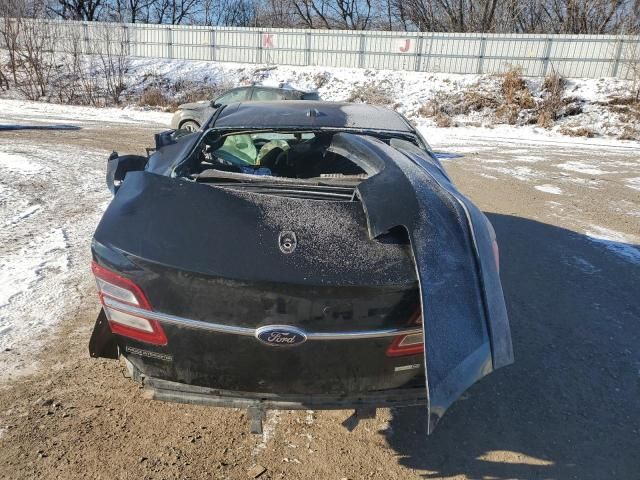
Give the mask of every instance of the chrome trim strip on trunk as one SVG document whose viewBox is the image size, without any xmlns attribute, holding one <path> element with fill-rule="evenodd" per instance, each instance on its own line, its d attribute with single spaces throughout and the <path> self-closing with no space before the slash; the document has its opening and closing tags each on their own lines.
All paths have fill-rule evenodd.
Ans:
<svg viewBox="0 0 640 480">
<path fill-rule="evenodd" d="M 108 297 L 104 297 L 104 301 L 105 307 L 121 311 L 129 314 L 184 327 L 210 331 L 214 332 L 254 337 L 257 329 L 242 327 L 238 327 L 189 319 L 159 312 L 142 309 L 134 306 L 119 302 Z M 308 340 L 347 340 L 392 337 L 400 335 L 405 335 L 422 332 L 422 327 L 414 327 L 412 328 L 390 329 L 384 329 L 365 331 L 327 332 L 305 332 Z"/>
</svg>

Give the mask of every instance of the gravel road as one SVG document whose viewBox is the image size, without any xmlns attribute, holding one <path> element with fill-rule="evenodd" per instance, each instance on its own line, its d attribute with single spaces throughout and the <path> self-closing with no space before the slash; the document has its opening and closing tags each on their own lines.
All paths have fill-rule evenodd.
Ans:
<svg viewBox="0 0 640 480">
<path fill-rule="evenodd" d="M 376 419 L 365 420 L 351 433 L 341 425 L 350 411 L 269 412 L 263 436 L 250 435 L 244 411 L 168 404 L 146 400 L 118 363 L 88 358 L 87 341 L 99 307 L 88 268 L 90 235 L 110 197 L 104 186 L 104 163 L 112 147 L 122 152 L 143 152 L 161 126 L 74 121 L 74 129 L 0 131 L 0 278 L 4 297 L 0 296 L 0 361 L 0 478 L 244 479 L 264 469 L 261 479 L 302 478 L 336 479 L 487 478 L 638 479 L 640 436 L 640 190 L 640 161 L 637 148 L 623 144 L 487 138 L 453 130 L 433 141 L 435 149 L 464 155 L 443 161 L 459 187 L 487 212 L 496 229 L 501 248 L 501 269 L 513 335 L 516 364 L 492 374 L 471 388 L 447 413 L 432 436 L 427 437 L 421 408 L 380 410 Z M 30 122 L 48 126 L 62 120 L 29 118 Z M 14 122 L 25 123 L 24 114 Z"/>
</svg>

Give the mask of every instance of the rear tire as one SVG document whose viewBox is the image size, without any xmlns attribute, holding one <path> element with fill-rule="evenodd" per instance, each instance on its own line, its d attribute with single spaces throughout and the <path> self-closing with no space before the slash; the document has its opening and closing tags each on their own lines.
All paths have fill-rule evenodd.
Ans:
<svg viewBox="0 0 640 480">
<path fill-rule="evenodd" d="M 190 120 L 184 122 L 180 125 L 180 129 L 185 130 L 191 132 L 195 132 L 199 130 L 200 126 L 197 122 Z"/>
</svg>

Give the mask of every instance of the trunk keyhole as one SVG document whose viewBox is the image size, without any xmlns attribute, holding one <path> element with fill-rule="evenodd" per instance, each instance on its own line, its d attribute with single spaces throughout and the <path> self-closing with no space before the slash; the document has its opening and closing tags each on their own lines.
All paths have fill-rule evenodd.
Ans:
<svg viewBox="0 0 640 480">
<path fill-rule="evenodd" d="M 297 243 L 297 239 L 295 233 L 291 231 L 282 231 L 279 236 L 279 247 L 282 252 L 286 254 L 290 254 L 296 249 Z"/>
</svg>

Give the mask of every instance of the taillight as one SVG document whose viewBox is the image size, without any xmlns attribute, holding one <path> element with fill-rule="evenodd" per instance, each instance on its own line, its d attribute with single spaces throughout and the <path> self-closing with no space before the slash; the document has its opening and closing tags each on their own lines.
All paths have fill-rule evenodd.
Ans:
<svg viewBox="0 0 640 480">
<path fill-rule="evenodd" d="M 415 355 L 423 353 L 424 349 L 423 336 L 423 332 L 417 332 L 395 337 L 391 344 L 387 349 L 386 356 L 393 357 Z M 412 326 L 422 325 L 422 317 L 419 307 L 410 320 L 409 325 Z"/>
<path fill-rule="evenodd" d="M 119 275 L 93 262 L 91 266 L 96 280 L 100 299 L 103 306 L 113 333 L 154 345 L 167 345 L 167 338 L 159 322 L 145 317 L 144 313 L 136 314 L 123 311 L 117 307 L 123 304 L 135 307 L 141 310 L 151 311 L 151 305 L 139 286 L 130 280 Z"/>
</svg>

